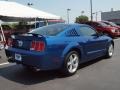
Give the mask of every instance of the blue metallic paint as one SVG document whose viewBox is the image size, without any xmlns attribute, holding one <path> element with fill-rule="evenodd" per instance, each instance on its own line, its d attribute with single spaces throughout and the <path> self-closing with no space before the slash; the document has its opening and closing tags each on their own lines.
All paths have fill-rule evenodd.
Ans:
<svg viewBox="0 0 120 90">
<path fill-rule="evenodd" d="M 61 68 L 63 63 L 64 63 L 64 59 L 66 55 L 70 50 L 74 49 L 78 49 L 80 52 L 80 63 L 82 63 L 92 59 L 94 59 L 101 56 L 105 55 L 108 46 L 112 41 L 113 40 L 109 37 L 102 35 L 104 36 L 98 36 L 100 37 L 94 36 L 66 36 L 66 32 L 74 28 L 75 28 L 76 32 L 82 26 L 88 27 L 90 26 L 79 24 L 71 24 L 70 27 L 65 30 L 56 36 L 47 36 L 41 40 L 45 40 L 47 46 L 45 51 L 44 52 L 40 52 L 25 50 L 16 48 L 8 47 L 10 48 L 6 49 L 6 52 L 9 52 L 9 55 L 6 56 L 10 57 L 10 56 L 14 57 L 15 53 L 21 54 L 22 56 L 23 62 L 21 63 L 32 66 L 39 68 L 43 70 L 50 70 L 57 69 Z M 21 35 L 21 39 L 26 39 L 22 37 Z M 31 39 L 33 39 L 36 37 L 32 38 L 31 36 Z"/>
</svg>

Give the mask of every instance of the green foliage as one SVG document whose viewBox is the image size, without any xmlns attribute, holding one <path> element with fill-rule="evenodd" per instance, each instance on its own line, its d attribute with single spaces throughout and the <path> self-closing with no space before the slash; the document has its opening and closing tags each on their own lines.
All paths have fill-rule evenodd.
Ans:
<svg viewBox="0 0 120 90">
<path fill-rule="evenodd" d="M 14 28 L 15 30 L 18 24 L 16 23 L 12 23 L 14 24 L 8 24 L 9 27 L 14 30 Z"/>
<path fill-rule="evenodd" d="M 89 20 L 87 16 L 83 15 L 76 17 L 75 23 L 83 23 L 88 21 Z"/>
</svg>

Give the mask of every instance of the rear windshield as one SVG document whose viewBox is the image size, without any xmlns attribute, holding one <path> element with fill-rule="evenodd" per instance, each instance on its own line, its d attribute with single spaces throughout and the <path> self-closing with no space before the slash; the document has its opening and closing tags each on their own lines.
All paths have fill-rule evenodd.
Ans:
<svg viewBox="0 0 120 90">
<path fill-rule="evenodd" d="M 30 33 L 43 35 L 48 36 L 55 36 L 59 34 L 61 32 L 65 30 L 68 26 L 69 25 L 61 24 L 53 24 L 55 25 L 44 26 L 33 30 L 28 33 Z"/>
</svg>

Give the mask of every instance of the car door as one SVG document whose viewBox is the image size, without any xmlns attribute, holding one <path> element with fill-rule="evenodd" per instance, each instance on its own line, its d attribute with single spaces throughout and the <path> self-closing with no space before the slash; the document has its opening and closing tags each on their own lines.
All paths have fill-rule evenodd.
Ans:
<svg viewBox="0 0 120 90">
<path fill-rule="evenodd" d="M 87 58 L 87 60 L 95 59 L 96 58 L 102 56 L 105 52 L 106 41 L 107 42 L 106 40 L 108 40 L 103 37 L 105 36 L 102 36 L 98 35 L 96 31 L 91 27 L 87 26 L 83 26 L 81 27 L 80 27 L 78 31 L 79 31 L 80 37 L 81 37 L 87 41 L 85 43 L 84 41 L 83 47 L 85 55 Z"/>
</svg>

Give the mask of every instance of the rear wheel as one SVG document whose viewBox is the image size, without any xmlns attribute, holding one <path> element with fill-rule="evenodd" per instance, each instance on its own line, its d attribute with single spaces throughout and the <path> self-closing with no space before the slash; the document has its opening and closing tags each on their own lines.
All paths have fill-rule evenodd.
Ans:
<svg viewBox="0 0 120 90">
<path fill-rule="evenodd" d="M 75 74 L 78 68 L 79 64 L 79 55 L 76 51 L 73 51 L 69 52 L 66 56 L 64 61 L 64 65 L 62 69 L 62 72 L 66 75 L 71 75 Z"/>
</svg>

